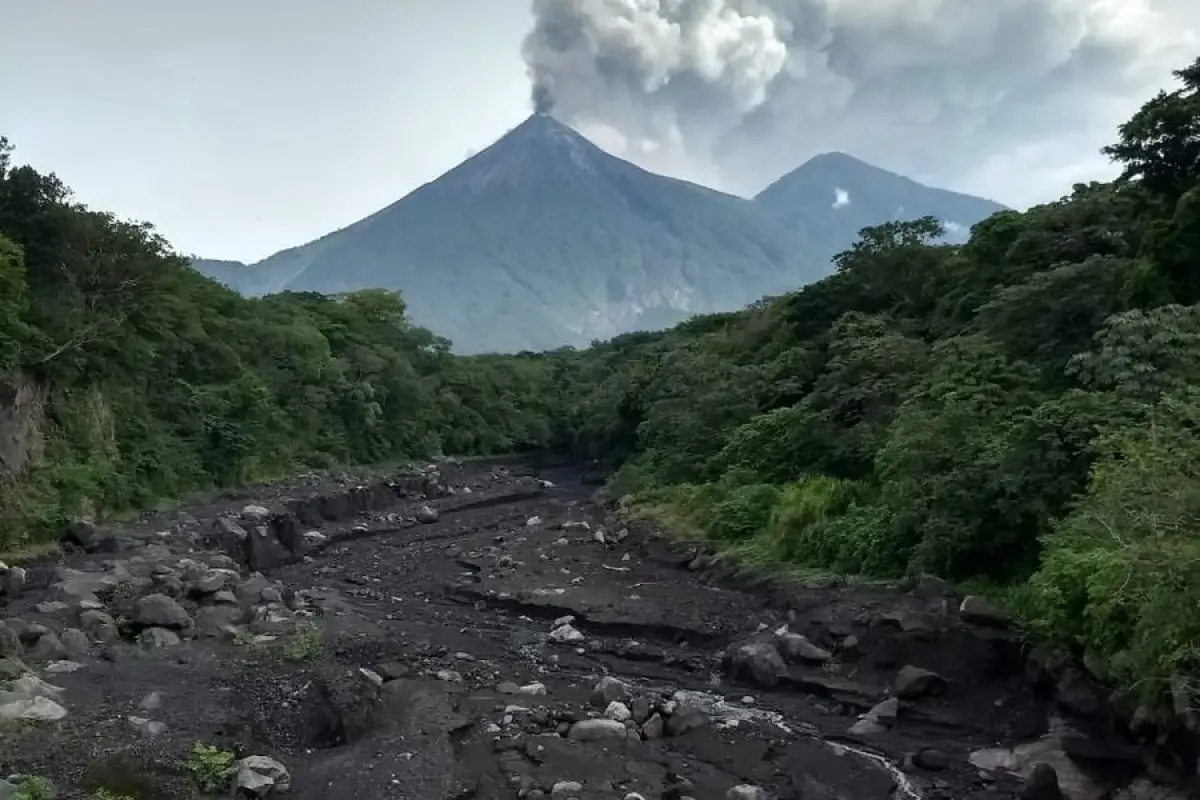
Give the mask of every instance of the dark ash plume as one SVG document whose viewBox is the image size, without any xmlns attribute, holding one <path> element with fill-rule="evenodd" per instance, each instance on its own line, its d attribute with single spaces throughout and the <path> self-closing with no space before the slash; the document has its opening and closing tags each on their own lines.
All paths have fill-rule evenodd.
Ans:
<svg viewBox="0 0 1200 800">
<path fill-rule="evenodd" d="M 554 101 L 552 93 L 546 87 L 536 84 L 533 85 L 531 96 L 534 112 L 538 114 L 552 114 L 554 107 Z"/>
<path fill-rule="evenodd" d="M 1038 158 L 1047 165 L 1078 162 L 1080 152 L 1094 152 L 1151 88 L 1169 83 L 1170 71 L 1195 57 L 1187 50 L 1185 13 L 1200 22 L 1200 6 L 1170 0 L 1006 0 L 646 0 L 533 0 L 534 25 L 522 49 L 534 86 L 534 105 L 586 133 L 599 128 L 648 167 L 690 175 L 717 166 L 726 189 L 753 190 L 820 150 L 843 150 L 925 178 L 949 177 L 962 187 L 964 172 L 988 170 L 987 157 L 1006 158 L 1005 175 L 1021 172 L 1017 160 Z"/>
</svg>

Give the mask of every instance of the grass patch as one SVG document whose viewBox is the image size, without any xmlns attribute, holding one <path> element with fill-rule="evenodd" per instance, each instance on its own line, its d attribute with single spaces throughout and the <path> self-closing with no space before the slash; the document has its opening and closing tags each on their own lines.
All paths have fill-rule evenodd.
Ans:
<svg viewBox="0 0 1200 800">
<path fill-rule="evenodd" d="M 870 577 L 862 568 L 868 563 L 871 527 L 860 524 L 870 511 L 868 489 L 858 484 L 817 476 L 783 486 L 740 481 L 738 475 L 731 475 L 713 484 L 683 484 L 629 493 L 622 497 L 620 507 L 626 515 L 653 523 L 677 538 L 705 541 L 716 546 L 719 561 L 744 572 L 775 577 L 797 585 L 818 586 L 839 582 L 848 585 L 887 585 L 889 578 Z"/>
<path fill-rule="evenodd" d="M 57 555 L 60 551 L 58 541 L 34 541 L 22 544 L 6 549 L 0 550 L 0 560 L 11 565 L 16 565 L 44 559 Z"/>
<path fill-rule="evenodd" d="M 200 742 L 196 742 L 184 762 L 184 767 L 199 790 L 206 794 L 220 794 L 228 791 L 235 773 L 236 756 L 234 752 Z"/>
<path fill-rule="evenodd" d="M 16 789 L 10 796 L 10 800 L 54 800 L 56 793 L 55 787 L 48 779 L 37 776 L 23 776 L 16 784 Z"/>
<path fill-rule="evenodd" d="M 254 634 L 241 630 L 234 639 L 235 644 L 261 657 L 274 658 L 294 664 L 311 664 L 320 658 L 325 652 L 325 645 L 320 628 L 316 624 L 303 626 L 293 631 L 278 637 L 260 639 Z"/>
<path fill-rule="evenodd" d="M 87 800 L 138 800 L 127 794 L 116 793 L 107 789 L 99 789 L 92 792 L 87 796 Z"/>
<path fill-rule="evenodd" d="M 320 629 L 315 626 L 309 626 L 286 637 L 282 642 L 280 648 L 280 653 L 285 660 L 293 663 L 306 664 L 317 660 L 324 651 L 324 643 L 322 639 Z"/>
</svg>

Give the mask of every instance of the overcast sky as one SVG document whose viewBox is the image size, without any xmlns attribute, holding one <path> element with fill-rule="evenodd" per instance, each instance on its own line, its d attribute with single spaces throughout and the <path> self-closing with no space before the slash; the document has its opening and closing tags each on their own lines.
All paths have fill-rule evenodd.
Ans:
<svg viewBox="0 0 1200 800">
<path fill-rule="evenodd" d="M 0 0 L 0 132 L 17 146 L 15 159 L 58 174 L 90 205 L 152 222 L 183 252 L 251 261 L 353 222 L 434 178 L 521 121 L 530 112 L 528 59 L 539 82 L 552 91 L 556 114 L 612 149 L 653 168 L 747 194 L 819 151 L 839 149 L 930 182 L 1021 206 L 1058 197 L 1073 181 L 1111 174 L 1096 149 L 1113 139 L 1113 127 L 1199 53 L 1200 2 L 1193 0 L 628 0 L 211 0 Z"/>
</svg>

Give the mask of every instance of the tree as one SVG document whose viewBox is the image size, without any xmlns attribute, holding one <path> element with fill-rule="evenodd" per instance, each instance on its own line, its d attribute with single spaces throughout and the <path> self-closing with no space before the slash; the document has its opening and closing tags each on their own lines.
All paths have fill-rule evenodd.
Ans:
<svg viewBox="0 0 1200 800">
<path fill-rule="evenodd" d="M 1115 161 L 1123 165 L 1122 179 L 1137 181 L 1153 194 L 1162 197 L 1171 205 L 1193 184 L 1200 178 L 1200 57 L 1193 64 L 1172 73 L 1184 86 L 1171 92 L 1161 91 L 1143 106 L 1130 120 L 1119 127 L 1119 142 L 1103 148 L 1103 152 Z"/>
</svg>

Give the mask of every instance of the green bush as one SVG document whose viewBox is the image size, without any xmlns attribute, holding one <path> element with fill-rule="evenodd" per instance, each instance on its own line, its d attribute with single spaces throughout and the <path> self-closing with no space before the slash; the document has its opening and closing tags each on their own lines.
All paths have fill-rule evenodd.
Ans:
<svg viewBox="0 0 1200 800">
<path fill-rule="evenodd" d="M 1145 429 L 1123 429 L 1105 442 L 1105 452 L 1095 466 L 1090 487 L 1071 514 L 1064 518 L 1048 538 L 1041 568 L 1030 580 L 1032 621 L 1044 636 L 1103 666 L 1103 671 L 1151 706 L 1173 705 L 1181 699 L 1195 707 L 1200 701 L 1200 615 L 1184 611 L 1200 607 L 1200 446 L 1192 426 L 1200 416 L 1200 394 L 1166 399 Z"/>
<path fill-rule="evenodd" d="M 768 484 L 751 484 L 732 488 L 713 504 L 708 525 L 709 534 L 720 541 L 734 542 L 749 539 L 764 530 L 769 522 L 780 495 L 779 488 Z"/>
</svg>

